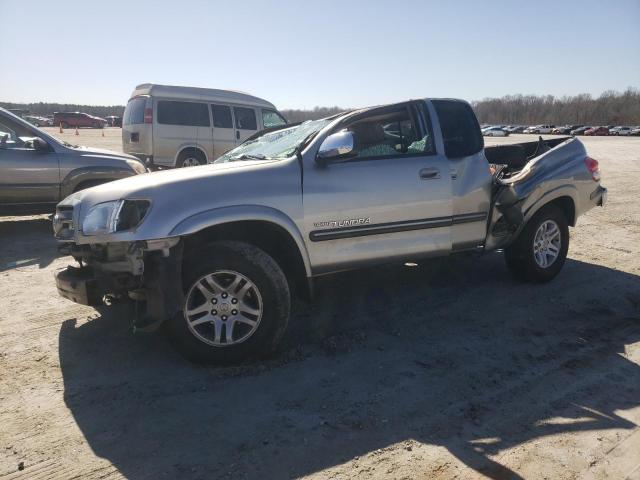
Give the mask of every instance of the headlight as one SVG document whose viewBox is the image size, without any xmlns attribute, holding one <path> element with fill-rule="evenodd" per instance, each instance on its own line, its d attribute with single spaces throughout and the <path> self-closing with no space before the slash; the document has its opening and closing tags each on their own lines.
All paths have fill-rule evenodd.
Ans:
<svg viewBox="0 0 640 480">
<path fill-rule="evenodd" d="M 137 160 L 126 160 L 126 161 L 129 166 L 136 174 L 140 174 L 145 173 L 148 171 L 142 162 Z"/>
<path fill-rule="evenodd" d="M 112 233 L 128 230 L 134 228 L 139 225 L 145 216 L 150 206 L 150 202 L 146 200 L 117 200 L 103 203 L 96 205 L 89 210 L 82 223 L 82 231 L 84 235 L 92 235 Z"/>
</svg>

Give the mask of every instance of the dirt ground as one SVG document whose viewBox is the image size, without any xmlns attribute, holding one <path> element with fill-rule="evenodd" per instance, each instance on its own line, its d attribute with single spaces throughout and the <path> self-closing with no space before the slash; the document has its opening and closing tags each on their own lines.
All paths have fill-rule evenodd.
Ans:
<svg viewBox="0 0 640 480">
<path fill-rule="evenodd" d="M 123 309 L 99 313 L 58 297 L 52 275 L 71 260 L 58 257 L 47 216 L 0 219 L 0 479 L 226 478 L 401 479 L 506 478 L 549 479 L 640 479 L 640 138 L 584 138 L 590 154 L 601 162 L 604 185 L 609 188 L 609 203 L 586 214 L 572 231 L 569 257 L 560 277 L 545 285 L 519 284 L 508 275 L 500 253 L 427 262 L 415 267 L 398 265 L 338 275 L 321 280 L 315 305 L 298 307 L 284 351 L 263 363 L 229 368 L 206 368 L 189 364 L 175 353 L 161 334 L 131 334 L 131 313 Z M 120 129 L 95 130 L 63 133 L 67 141 L 119 149 Z M 488 142 L 519 141 L 522 135 Z"/>
</svg>

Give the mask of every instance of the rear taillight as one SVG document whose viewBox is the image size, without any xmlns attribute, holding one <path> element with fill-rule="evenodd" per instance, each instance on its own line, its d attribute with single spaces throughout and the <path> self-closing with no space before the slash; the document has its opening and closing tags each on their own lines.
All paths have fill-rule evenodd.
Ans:
<svg viewBox="0 0 640 480">
<path fill-rule="evenodd" d="M 153 120 L 153 109 L 148 107 L 144 109 L 144 123 L 147 124 L 151 124 Z"/>
<path fill-rule="evenodd" d="M 600 181 L 601 177 L 598 161 L 592 158 L 587 156 L 586 158 L 585 156 L 584 162 L 592 177 L 594 181 Z"/>
</svg>

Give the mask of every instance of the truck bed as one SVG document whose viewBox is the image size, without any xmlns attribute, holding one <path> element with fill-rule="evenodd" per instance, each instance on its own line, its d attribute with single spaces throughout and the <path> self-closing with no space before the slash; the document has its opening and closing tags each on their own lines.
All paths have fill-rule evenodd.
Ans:
<svg viewBox="0 0 640 480">
<path fill-rule="evenodd" d="M 581 214 L 596 205 L 599 185 L 594 182 L 585 166 L 584 161 L 587 155 L 583 144 L 575 137 L 563 137 L 545 140 L 540 137 L 538 141 L 526 142 L 510 145 L 493 146 L 485 148 L 485 155 L 494 172 L 493 179 L 492 202 L 485 246 L 486 251 L 508 246 L 517 236 L 525 224 L 541 204 L 557 198 L 558 201 L 569 202 L 571 206 L 568 210 L 573 212 L 570 224 Z"/>
</svg>

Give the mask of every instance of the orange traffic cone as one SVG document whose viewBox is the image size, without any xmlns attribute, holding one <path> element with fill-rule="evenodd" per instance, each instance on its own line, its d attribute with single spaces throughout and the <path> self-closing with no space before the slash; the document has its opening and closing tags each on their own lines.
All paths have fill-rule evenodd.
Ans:
<svg viewBox="0 0 640 480">
<path fill-rule="evenodd" d="M 63 133 L 62 121 L 61 123 L 60 121 L 59 128 L 59 133 Z"/>
<path fill-rule="evenodd" d="M 75 133 L 75 135 L 79 135 L 78 126 L 76 126 Z"/>
</svg>

